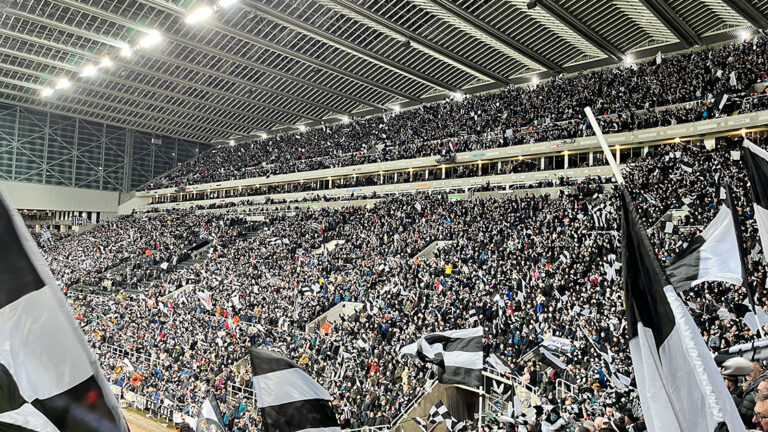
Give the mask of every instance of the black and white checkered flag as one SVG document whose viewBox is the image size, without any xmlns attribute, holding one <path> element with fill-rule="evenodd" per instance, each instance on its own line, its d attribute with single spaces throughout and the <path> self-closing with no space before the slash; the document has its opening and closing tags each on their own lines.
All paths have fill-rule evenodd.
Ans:
<svg viewBox="0 0 768 432">
<path fill-rule="evenodd" d="M 447 408 L 442 402 L 443 401 L 439 401 L 429 409 L 429 423 L 439 423 L 451 418 Z"/>
<path fill-rule="evenodd" d="M 413 420 L 415 422 L 422 432 L 427 432 L 427 422 L 422 419 L 418 417 L 414 417 Z"/>
<path fill-rule="evenodd" d="M 128 428 L 117 405 L 115 398 L 78 326 L 72 316 L 68 305 L 20 216 L 11 210 L 7 196 L 0 192 L 0 312 L 1 319 L 0 337 L 3 347 L 0 354 L 0 431 L 36 431 L 127 432 Z"/>
</svg>

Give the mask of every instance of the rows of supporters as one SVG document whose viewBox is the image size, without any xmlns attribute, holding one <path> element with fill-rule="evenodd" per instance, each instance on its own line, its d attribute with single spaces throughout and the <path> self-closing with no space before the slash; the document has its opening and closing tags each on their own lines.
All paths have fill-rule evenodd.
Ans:
<svg viewBox="0 0 768 432">
<path fill-rule="evenodd" d="M 744 97 L 755 92 L 754 84 L 765 82 L 768 75 L 768 57 L 765 53 L 766 38 L 758 37 L 746 42 L 730 44 L 715 50 L 704 50 L 666 57 L 659 65 L 655 60 L 557 78 L 535 86 L 513 87 L 495 93 L 450 100 L 387 116 L 378 116 L 242 144 L 214 149 L 150 182 L 143 189 L 154 189 L 328 168 L 433 155 L 450 151 L 465 151 L 587 136 L 592 134 L 582 109 L 590 105 L 597 114 L 604 130 L 614 132 L 665 126 L 707 119 L 737 111 L 746 112 L 768 108 L 765 98 Z M 729 94 L 732 100 L 720 109 L 723 94 Z"/>
<path fill-rule="evenodd" d="M 211 389 L 220 397 L 232 431 L 259 431 L 258 419 L 250 409 L 241 409 L 241 399 L 228 397 L 226 392 L 249 387 L 250 372 L 243 360 L 247 347 L 266 347 L 290 357 L 331 393 L 339 419 L 346 428 L 390 424 L 420 394 L 433 376 L 427 367 L 399 355 L 399 348 L 428 332 L 483 325 L 486 354 L 494 354 L 510 366 L 511 374 L 535 390 L 544 404 L 555 406 L 545 417 L 564 431 L 609 420 L 616 428 L 642 430 L 642 414 L 633 393 L 633 375 L 629 358 L 621 291 L 619 208 L 616 192 L 600 181 L 584 181 L 552 196 L 528 194 L 454 201 L 444 194 L 396 195 L 371 206 L 336 209 L 296 209 L 290 216 L 277 214 L 254 226 L 225 213 L 172 211 L 129 216 L 103 224 L 91 232 L 67 238 L 44 250 L 56 277 L 65 285 L 95 281 L 108 286 L 102 272 L 119 261 L 139 262 L 141 278 L 149 279 L 140 292 L 111 289 L 67 289 L 68 298 L 111 383 L 193 415 Z M 726 177 L 734 179 L 747 249 L 753 252 L 748 266 L 761 308 L 768 308 L 765 292 L 766 274 L 757 240 L 743 167 L 731 153 L 737 143 L 711 152 L 680 143 L 633 162 L 625 174 L 660 260 L 667 262 L 713 218 L 720 204 L 719 186 Z M 712 351 L 754 339 L 754 331 L 733 311 L 746 298 L 743 288 L 708 282 L 684 294 Z M 307 323 L 344 300 L 363 304 L 354 315 L 307 333 Z M 557 363 L 540 356 L 526 362 L 521 358 L 552 335 L 572 342 L 569 350 L 554 353 Z M 149 272 L 203 238 L 209 241 L 194 266 L 168 265 L 161 271 Z M 732 387 L 746 423 L 751 425 L 754 396 Z M 452 240 L 431 258 L 415 259 L 421 250 L 437 240 Z M 685 213 L 670 231 L 658 220 L 670 210 Z M 558 399 L 554 388 L 558 378 L 570 383 L 570 394 Z M 615 369 L 606 369 L 606 355 Z"/>
</svg>

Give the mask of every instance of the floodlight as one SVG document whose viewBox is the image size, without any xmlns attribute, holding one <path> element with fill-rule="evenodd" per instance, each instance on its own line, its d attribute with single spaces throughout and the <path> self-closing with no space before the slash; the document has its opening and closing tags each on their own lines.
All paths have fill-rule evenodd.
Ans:
<svg viewBox="0 0 768 432">
<path fill-rule="evenodd" d="M 211 16 L 214 12 L 212 8 L 208 6 L 203 6 L 193 11 L 186 17 L 185 22 L 188 24 L 195 24 L 205 20 Z"/>
<path fill-rule="evenodd" d="M 162 40 L 162 35 L 156 30 L 152 30 L 145 35 L 139 42 L 139 46 L 143 48 L 147 48 L 154 45 L 158 43 Z"/>
</svg>

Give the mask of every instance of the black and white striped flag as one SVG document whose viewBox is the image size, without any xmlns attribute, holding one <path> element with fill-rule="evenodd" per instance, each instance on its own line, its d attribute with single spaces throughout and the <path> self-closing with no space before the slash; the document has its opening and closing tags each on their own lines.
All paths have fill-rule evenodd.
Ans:
<svg viewBox="0 0 768 432">
<path fill-rule="evenodd" d="M 431 334 L 424 336 L 414 343 L 402 348 L 400 353 L 416 357 L 421 361 L 436 364 L 438 368 L 438 381 L 443 384 L 457 384 L 475 387 L 481 387 L 482 383 L 483 353 L 483 345 L 482 341 L 483 327 L 442 332 Z"/>
<path fill-rule="evenodd" d="M 744 432 L 745 428 L 729 392 L 693 319 L 662 269 L 627 191 L 623 188 L 622 253 L 623 285 L 631 356 L 637 383 L 638 392 L 648 430 L 652 432 L 711 432 L 725 423 L 730 432 Z"/>
<path fill-rule="evenodd" d="M 744 141 L 744 159 L 746 163 L 751 192 L 754 204 L 754 215 L 760 235 L 763 252 L 768 254 L 768 152 L 746 139 Z"/>
<path fill-rule="evenodd" d="M 127 432 L 128 428 L 97 362 L 76 323 L 68 305 L 19 215 L 12 211 L 4 193 L 0 193 L 0 310 L 0 376 L 0 430 L 52 432 L 64 431 L 101 432 Z"/>
<path fill-rule="evenodd" d="M 253 381 L 258 405 L 263 421 L 264 431 L 269 432 L 292 432 L 308 430 L 315 432 L 340 432 L 340 428 L 331 404 L 331 396 L 327 391 L 304 372 L 293 362 L 273 352 L 252 348 L 249 352 L 253 375 Z"/>
<path fill-rule="evenodd" d="M 225 432 L 224 420 L 218 403 L 212 391 L 201 407 L 198 417 L 197 423 L 195 428 L 196 432 Z"/>
<path fill-rule="evenodd" d="M 468 315 L 469 315 L 468 320 L 469 323 L 472 323 L 479 320 L 476 310 L 473 307 L 471 310 L 470 308 Z"/>
<path fill-rule="evenodd" d="M 743 270 L 736 219 L 736 215 L 728 193 L 727 198 L 714 219 L 706 228 L 689 243 L 685 250 L 674 259 L 666 269 L 670 281 L 679 293 L 693 286 L 706 281 L 722 281 L 737 285 L 742 285 Z"/>
</svg>

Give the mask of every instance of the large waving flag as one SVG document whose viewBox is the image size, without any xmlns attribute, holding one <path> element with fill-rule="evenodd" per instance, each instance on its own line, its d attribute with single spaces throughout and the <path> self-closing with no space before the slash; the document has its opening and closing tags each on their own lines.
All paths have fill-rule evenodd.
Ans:
<svg viewBox="0 0 768 432">
<path fill-rule="evenodd" d="M 666 271 L 670 281 L 677 291 L 681 292 L 693 286 L 706 281 L 722 281 L 741 286 L 743 279 L 743 268 L 739 234 L 737 230 L 736 213 L 728 192 L 725 202 L 711 223 L 698 235 L 690 242 L 686 249 L 671 262 Z"/>
<path fill-rule="evenodd" d="M 293 362 L 271 351 L 252 348 L 249 352 L 253 374 L 253 380 L 258 406 L 261 413 L 264 432 L 293 432 L 300 431 L 323 432 L 340 432 L 340 428 L 332 407 L 330 394 L 302 370 Z"/>
<path fill-rule="evenodd" d="M 757 223 L 761 239 L 762 249 L 768 255 L 768 152 L 746 139 L 744 141 L 744 158 L 747 168 L 754 205 L 755 219 Z"/>
<path fill-rule="evenodd" d="M 482 341 L 483 331 L 482 326 L 468 329 L 448 331 L 435 333 L 424 336 L 414 343 L 402 348 L 400 353 L 416 357 L 425 362 L 436 364 L 438 368 L 438 382 L 445 384 L 458 384 L 473 387 L 482 387 L 483 351 L 483 345 Z"/>
<path fill-rule="evenodd" d="M 622 189 L 623 209 L 622 236 L 623 268 L 623 282 L 631 357 L 637 380 L 638 393 L 649 432 L 711 432 L 724 422 L 730 432 L 745 432 L 744 426 L 732 399 L 695 323 L 663 271 L 626 190 Z"/>
<path fill-rule="evenodd" d="M 98 364 L 75 321 L 68 305 L 19 215 L 12 211 L 4 193 L 0 193 L 0 323 L 0 431 L 51 432 L 67 431 L 90 432 L 127 432 L 128 428 L 117 405 L 115 398 L 102 374 Z"/>
</svg>

